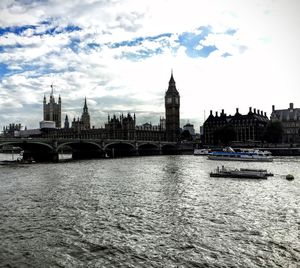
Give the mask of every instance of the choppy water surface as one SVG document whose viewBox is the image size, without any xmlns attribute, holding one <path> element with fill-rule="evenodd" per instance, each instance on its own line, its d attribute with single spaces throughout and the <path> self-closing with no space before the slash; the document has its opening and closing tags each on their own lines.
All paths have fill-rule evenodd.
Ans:
<svg viewBox="0 0 300 268">
<path fill-rule="evenodd" d="M 15 167 L 0 166 L 0 266 L 7 267 L 251 267 L 300 267 L 300 158 L 276 158 L 273 163 L 225 163 L 227 167 L 243 167 L 266 168 L 276 175 L 265 180 L 257 180 L 210 178 L 208 173 L 221 162 L 210 161 L 203 157 L 185 156 L 157 156 L 148 157 L 82 161 L 56 164 L 38 164 Z M 295 176 L 295 181 L 287 181 L 284 177 L 288 172 Z"/>
</svg>

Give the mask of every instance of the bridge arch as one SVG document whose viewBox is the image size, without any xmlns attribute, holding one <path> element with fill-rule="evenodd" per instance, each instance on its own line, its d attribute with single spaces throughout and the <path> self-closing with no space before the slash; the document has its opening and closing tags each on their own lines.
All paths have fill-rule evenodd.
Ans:
<svg viewBox="0 0 300 268">
<path fill-rule="evenodd" d="M 24 140 L 18 140 L 14 141 L 10 141 L 1 143 L 0 146 L 1 147 L 5 145 L 13 145 L 19 147 L 23 150 L 23 161 L 28 160 L 32 161 L 33 160 L 37 162 L 49 162 L 58 161 L 58 154 L 56 153 L 52 145 L 45 143 L 36 141 Z"/>
<path fill-rule="evenodd" d="M 21 141 L 12 141 L 4 142 L 0 144 L 0 147 L 7 145 L 11 145 L 22 148 L 23 150 L 28 148 L 31 145 L 35 146 L 37 145 L 42 147 L 46 147 L 47 149 L 52 151 L 54 148 L 49 144 L 41 142 L 30 141 L 24 140 L 25 141 L 19 140 Z"/>
<path fill-rule="evenodd" d="M 147 155 L 156 155 L 160 154 L 160 149 L 159 145 L 155 144 L 148 142 L 150 143 L 145 143 L 139 144 L 138 149 L 138 154 L 142 156 Z"/>
<path fill-rule="evenodd" d="M 103 148 L 98 143 L 90 141 L 84 141 L 78 140 L 80 141 L 70 141 L 59 144 L 57 148 L 57 151 L 67 146 L 71 148 L 72 152 L 72 158 L 75 159 L 86 159 L 101 158 L 105 156 L 105 152 Z"/>
<path fill-rule="evenodd" d="M 97 148 L 101 150 L 105 150 L 101 147 L 102 146 L 94 142 L 88 141 L 68 141 L 70 142 L 65 142 L 60 144 L 57 146 L 57 150 L 59 150 L 65 146 L 68 146 L 72 148 L 73 143 L 75 145 L 79 143 L 82 144 L 89 144 L 93 145 Z"/>
<path fill-rule="evenodd" d="M 137 151 L 134 144 L 127 142 L 112 142 L 105 145 L 105 151 L 109 157 L 114 157 L 129 156 L 133 156 L 137 154 Z"/>
</svg>

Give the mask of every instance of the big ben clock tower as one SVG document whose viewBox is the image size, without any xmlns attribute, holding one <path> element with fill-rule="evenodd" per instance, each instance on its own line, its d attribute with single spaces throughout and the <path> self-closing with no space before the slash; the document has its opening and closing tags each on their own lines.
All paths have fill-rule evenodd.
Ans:
<svg viewBox="0 0 300 268">
<path fill-rule="evenodd" d="M 168 89 L 165 94 L 165 102 L 166 124 L 166 137 L 167 141 L 173 141 L 173 142 L 177 141 L 180 133 L 180 123 L 179 125 L 180 117 L 180 97 L 179 93 L 176 88 L 176 84 L 174 79 L 173 77 L 173 73 L 172 71 Z"/>
</svg>

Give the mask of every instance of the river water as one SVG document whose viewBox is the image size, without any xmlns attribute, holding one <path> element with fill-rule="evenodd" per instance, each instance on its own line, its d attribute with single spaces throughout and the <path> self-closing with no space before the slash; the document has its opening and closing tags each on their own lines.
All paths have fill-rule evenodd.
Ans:
<svg viewBox="0 0 300 268">
<path fill-rule="evenodd" d="M 14 166 L 0 166 L 0 267 L 290 267 L 299 267 L 300 261 L 300 158 L 277 158 L 271 163 L 250 163 L 232 162 L 224 163 L 208 160 L 204 157 L 187 156 L 162 156 L 91 160 L 52 164 L 38 164 Z M 276 175 L 265 180 L 210 178 L 208 173 L 222 163 L 229 167 L 241 167 L 266 168 Z M 295 181 L 287 181 L 284 176 L 289 173 L 295 176 Z"/>
</svg>

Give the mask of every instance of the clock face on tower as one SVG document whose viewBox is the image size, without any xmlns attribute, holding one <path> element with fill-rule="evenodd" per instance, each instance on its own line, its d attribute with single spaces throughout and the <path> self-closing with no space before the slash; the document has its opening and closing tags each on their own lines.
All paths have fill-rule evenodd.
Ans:
<svg viewBox="0 0 300 268">
<path fill-rule="evenodd" d="M 170 97 L 169 96 L 166 100 L 166 101 L 168 104 L 172 103 L 172 98 Z"/>
<path fill-rule="evenodd" d="M 178 104 L 179 104 L 179 98 L 177 96 L 175 99 L 175 103 Z"/>
</svg>

